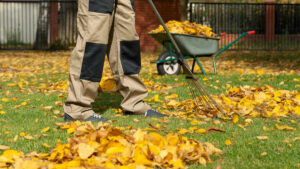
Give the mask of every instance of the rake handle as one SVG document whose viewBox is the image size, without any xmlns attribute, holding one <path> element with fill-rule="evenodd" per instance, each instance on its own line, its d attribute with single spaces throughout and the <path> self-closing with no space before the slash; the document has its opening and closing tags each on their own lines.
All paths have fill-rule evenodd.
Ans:
<svg viewBox="0 0 300 169">
<path fill-rule="evenodd" d="M 154 12 L 157 17 L 165 30 L 174 47 L 176 51 L 179 55 L 179 61 L 182 65 L 184 73 L 186 74 L 187 78 L 194 79 L 192 80 L 196 81 L 197 86 L 201 88 L 204 92 L 214 104 L 225 116 L 226 114 L 219 104 L 216 102 L 210 94 L 205 88 L 194 75 L 191 71 L 188 65 L 185 61 L 184 57 L 178 45 L 171 34 L 165 23 L 163 19 L 159 13 L 155 5 L 152 0 L 148 0 L 148 1 Z"/>
<path fill-rule="evenodd" d="M 187 63 L 185 62 L 184 57 L 178 45 L 171 34 L 165 23 L 163 19 L 159 13 L 155 5 L 152 0 L 148 0 L 149 3 L 158 19 L 165 30 L 170 40 L 179 56 L 179 61 L 183 66 L 184 73 L 190 78 L 195 79 L 197 79 L 196 78 L 191 71 Z"/>
</svg>

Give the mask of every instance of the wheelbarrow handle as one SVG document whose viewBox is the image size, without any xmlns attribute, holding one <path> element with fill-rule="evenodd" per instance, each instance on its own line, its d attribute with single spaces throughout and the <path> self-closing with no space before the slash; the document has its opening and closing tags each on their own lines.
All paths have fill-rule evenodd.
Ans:
<svg viewBox="0 0 300 169">
<path fill-rule="evenodd" d="M 250 35 L 251 34 L 255 34 L 257 32 L 253 31 L 249 31 L 248 34 Z"/>
<path fill-rule="evenodd" d="M 219 36 L 224 36 L 228 33 L 224 32 L 219 34 L 221 35 Z"/>
</svg>

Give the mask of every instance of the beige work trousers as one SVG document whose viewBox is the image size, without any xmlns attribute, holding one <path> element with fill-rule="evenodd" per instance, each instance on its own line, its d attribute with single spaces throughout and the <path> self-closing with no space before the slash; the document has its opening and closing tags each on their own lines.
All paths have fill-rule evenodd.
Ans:
<svg viewBox="0 0 300 169">
<path fill-rule="evenodd" d="M 142 101 L 148 94 L 145 86 L 138 76 L 141 66 L 140 46 L 139 37 L 135 28 L 135 16 L 133 0 L 78 0 L 78 15 L 77 17 L 78 35 L 77 43 L 71 55 L 70 65 L 69 86 L 69 94 L 64 106 L 64 111 L 74 119 L 82 120 L 87 118 L 94 113 L 91 104 L 97 96 L 97 89 L 102 76 L 105 55 L 107 54 L 110 66 L 120 92 L 124 98 L 121 104 L 121 108 L 125 111 L 129 111 L 138 114 L 144 113 L 152 107 Z"/>
</svg>

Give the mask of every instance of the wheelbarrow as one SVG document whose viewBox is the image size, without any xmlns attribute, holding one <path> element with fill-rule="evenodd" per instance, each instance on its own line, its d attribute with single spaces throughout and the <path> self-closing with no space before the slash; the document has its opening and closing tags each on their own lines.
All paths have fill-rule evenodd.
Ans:
<svg viewBox="0 0 300 169">
<path fill-rule="evenodd" d="M 206 74 L 198 58 L 199 57 L 213 57 L 214 74 L 217 74 L 217 70 L 215 61 L 217 57 L 231 46 L 247 35 L 255 34 L 255 31 L 250 31 L 242 34 L 237 38 L 229 44 L 224 47 L 223 49 L 219 50 L 219 42 L 220 38 L 214 38 L 207 37 L 194 35 L 183 34 L 171 33 L 176 42 L 181 50 L 183 55 L 185 56 L 184 59 L 193 59 L 192 72 L 194 72 L 195 65 L 197 64 L 205 76 Z M 163 46 L 163 52 L 159 55 L 158 60 L 151 61 L 151 63 L 156 63 L 158 72 L 161 75 L 167 74 L 170 75 L 175 75 L 180 73 L 181 67 L 179 60 L 178 54 L 173 50 L 173 46 L 170 39 L 166 33 L 148 33 Z M 227 33 L 218 34 L 218 37 L 225 35 Z"/>
</svg>

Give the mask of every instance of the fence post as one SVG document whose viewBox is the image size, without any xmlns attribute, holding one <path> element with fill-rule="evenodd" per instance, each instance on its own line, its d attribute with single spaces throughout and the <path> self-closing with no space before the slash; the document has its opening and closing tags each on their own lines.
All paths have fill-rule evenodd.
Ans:
<svg viewBox="0 0 300 169">
<path fill-rule="evenodd" d="M 58 2 L 51 2 L 50 17 L 50 43 L 52 43 L 57 39 L 58 33 Z"/>
<path fill-rule="evenodd" d="M 265 2 L 267 3 L 266 6 L 266 33 L 265 31 L 266 35 L 266 39 L 267 41 L 271 41 L 274 40 L 275 34 L 275 9 L 274 0 L 269 0 Z"/>
</svg>

